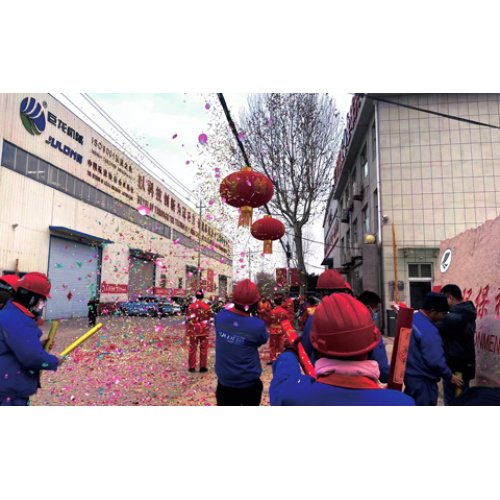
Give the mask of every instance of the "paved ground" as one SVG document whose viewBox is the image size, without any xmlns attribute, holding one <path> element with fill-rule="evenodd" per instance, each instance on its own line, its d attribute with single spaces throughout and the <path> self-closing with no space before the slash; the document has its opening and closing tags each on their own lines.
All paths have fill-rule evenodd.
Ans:
<svg viewBox="0 0 500 500">
<path fill-rule="evenodd" d="M 158 319 L 144 318 L 100 317 L 99 321 L 104 325 L 103 329 L 74 352 L 56 373 L 44 372 L 42 378 L 42 387 L 32 399 L 31 404 L 35 406 L 130 406 L 134 405 L 149 406 L 216 406 L 215 393 L 217 382 L 214 370 L 214 332 L 211 331 L 209 353 L 209 372 L 205 374 L 187 372 L 187 345 L 184 339 L 183 319 L 178 317 Z M 61 321 L 58 331 L 54 351 L 60 352 L 89 330 L 88 322 L 86 318 Z M 269 360 L 268 345 L 260 350 L 263 371 L 262 380 L 265 386 L 261 405 L 269 406 L 269 386 L 272 376 L 271 367 L 266 365 Z M 393 340 L 385 338 L 389 360 L 392 352 Z M 42 328 L 46 335 L 51 328 L 47 322 Z M 443 404 L 440 392 L 440 405 Z"/>
</svg>

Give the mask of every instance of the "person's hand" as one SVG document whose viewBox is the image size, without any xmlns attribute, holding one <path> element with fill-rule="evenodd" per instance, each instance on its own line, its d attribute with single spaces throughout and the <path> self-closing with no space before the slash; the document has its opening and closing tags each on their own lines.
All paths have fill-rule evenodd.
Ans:
<svg viewBox="0 0 500 500">
<path fill-rule="evenodd" d="M 58 359 L 58 366 L 61 366 L 66 360 L 67 359 L 66 356 L 60 356 L 58 353 L 56 356 Z"/>
<path fill-rule="evenodd" d="M 458 388 L 462 388 L 463 386 L 463 380 L 455 375 L 456 374 L 452 374 L 452 376 L 451 381 L 454 386 Z"/>
<path fill-rule="evenodd" d="M 287 346 L 284 352 L 291 352 L 297 356 L 298 359 L 299 357 L 299 346 L 301 341 L 301 337 L 299 336 L 298 336 L 291 345 Z"/>
</svg>

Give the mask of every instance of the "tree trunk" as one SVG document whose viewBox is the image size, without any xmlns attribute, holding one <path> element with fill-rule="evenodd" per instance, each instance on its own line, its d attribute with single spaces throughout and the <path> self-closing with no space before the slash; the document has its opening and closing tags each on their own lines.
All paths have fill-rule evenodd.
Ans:
<svg viewBox="0 0 500 500">
<path fill-rule="evenodd" d="M 304 295 L 307 291 L 307 272 L 304 260 L 304 255 L 302 243 L 302 228 L 296 226 L 294 229 L 294 237 L 297 256 L 298 268 L 298 272 L 301 286 L 300 287 L 300 295 Z"/>
</svg>

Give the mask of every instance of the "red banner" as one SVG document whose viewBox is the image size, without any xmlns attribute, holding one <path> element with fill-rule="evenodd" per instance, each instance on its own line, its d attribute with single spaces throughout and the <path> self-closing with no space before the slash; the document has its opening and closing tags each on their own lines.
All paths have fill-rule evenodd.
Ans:
<svg viewBox="0 0 500 500">
<path fill-rule="evenodd" d="M 291 274 L 291 284 L 289 284 L 293 287 L 300 287 L 300 280 L 299 276 L 298 269 L 292 269 L 290 270 Z"/>
<path fill-rule="evenodd" d="M 214 271 L 211 269 L 207 269 L 207 286 L 206 291 L 209 292 L 213 292 L 214 290 L 214 286 L 213 288 L 214 282 Z"/>
<path fill-rule="evenodd" d="M 287 277 L 287 272 L 286 268 L 282 268 L 284 269 L 276 269 L 276 281 L 278 286 L 287 286 L 288 282 Z"/>
<path fill-rule="evenodd" d="M 128 294 L 128 285 L 124 284 L 108 284 L 104 281 L 101 286 L 101 293 L 104 294 Z"/>
</svg>

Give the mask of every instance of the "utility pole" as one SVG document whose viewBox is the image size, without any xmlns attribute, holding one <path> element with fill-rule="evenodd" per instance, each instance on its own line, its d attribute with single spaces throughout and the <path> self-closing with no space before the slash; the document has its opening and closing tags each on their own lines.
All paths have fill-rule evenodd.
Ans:
<svg viewBox="0 0 500 500">
<path fill-rule="evenodd" d="M 202 272 L 200 268 L 201 266 L 201 243 L 202 221 L 202 208 L 206 208 L 202 203 L 201 198 L 200 200 L 200 204 L 198 208 L 199 208 L 199 238 L 198 244 L 199 242 L 198 251 L 198 270 L 197 274 L 198 278 L 198 290 L 202 289 L 201 288 L 201 278 Z"/>
</svg>

